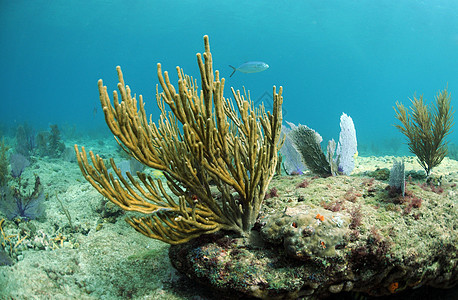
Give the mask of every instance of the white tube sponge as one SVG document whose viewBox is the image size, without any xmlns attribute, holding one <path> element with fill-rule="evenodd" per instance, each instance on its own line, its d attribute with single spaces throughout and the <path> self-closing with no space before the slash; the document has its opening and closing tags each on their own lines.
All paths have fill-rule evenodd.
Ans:
<svg viewBox="0 0 458 300">
<path fill-rule="evenodd" d="M 339 171 L 349 176 L 355 165 L 355 158 L 357 154 L 357 144 L 356 133 L 353 121 L 351 117 L 344 113 L 343 113 L 340 119 L 340 123 L 341 131 L 339 136 L 339 140 L 337 148 L 337 162 Z"/>
</svg>

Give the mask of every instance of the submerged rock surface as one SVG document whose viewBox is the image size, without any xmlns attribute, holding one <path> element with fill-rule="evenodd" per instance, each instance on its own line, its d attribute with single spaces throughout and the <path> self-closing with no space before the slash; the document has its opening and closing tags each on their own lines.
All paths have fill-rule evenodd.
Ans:
<svg viewBox="0 0 458 300">
<path fill-rule="evenodd" d="M 374 296 L 390 295 L 424 286 L 450 288 L 458 282 L 458 205 L 456 184 L 444 183 L 440 186 L 408 182 L 405 198 L 388 189 L 387 184 L 370 178 L 341 176 L 325 178 L 317 178 L 293 176 L 274 179 L 270 186 L 275 192 L 269 193 L 274 196 L 265 200 L 262 213 L 250 236 L 243 238 L 221 233 L 202 237 L 183 245 L 171 246 L 169 256 L 174 267 L 192 279 L 212 287 L 229 298 L 249 296 L 266 299 L 319 299 L 345 291 L 359 292 Z"/>
</svg>

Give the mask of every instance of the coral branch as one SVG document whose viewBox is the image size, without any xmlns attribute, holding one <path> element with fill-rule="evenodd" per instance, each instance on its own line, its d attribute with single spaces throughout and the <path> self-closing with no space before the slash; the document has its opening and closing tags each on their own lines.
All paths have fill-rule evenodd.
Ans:
<svg viewBox="0 0 458 300">
<path fill-rule="evenodd" d="M 436 96 L 436 105 L 432 108 L 428 107 L 423 101 L 423 95 L 418 98 L 414 97 L 412 101 L 411 113 L 406 109 L 402 103 L 396 102 L 396 107 L 394 107 L 396 118 L 402 123 L 395 125 L 409 140 L 408 144 L 410 151 L 416 155 L 420 164 L 429 176 L 433 168 L 439 165 L 447 154 L 447 145 L 445 138 L 451 131 L 453 125 L 454 115 L 453 107 L 451 105 L 451 97 L 446 89 Z"/>
<path fill-rule="evenodd" d="M 140 182 L 127 172 L 127 180 L 111 159 L 111 164 L 117 177 L 109 173 L 102 159 L 90 152 L 91 162 L 87 159 L 86 149 L 75 147 L 79 165 L 84 176 L 99 192 L 124 210 L 140 212 L 147 216 L 139 218 L 129 217 L 126 221 L 138 231 L 147 236 L 172 244 L 183 243 L 202 234 L 211 233 L 222 229 L 235 231 L 241 234 L 248 234 L 256 220 L 269 183 L 274 175 L 278 151 L 281 144 L 280 134 L 282 118 L 282 88 L 273 90 L 273 112 L 266 113 L 263 105 L 255 109 L 250 99 L 231 89 L 239 110 L 235 110 L 231 100 L 223 97 L 224 77 L 220 80 L 218 71 L 213 72 L 212 59 L 208 37 L 204 36 L 205 54 L 196 54 L 201 76 L 202 89 L 198 89 L 196 81 L 177 66 L 178 79 L 178 90 L 172 85 L 167 72 L 162 72 L 161 65 L 157 64 L 157 72 L 162 93 L 157 86 L 156 98 L 161 114 L 157 123 L 148 122 L 142 95 L 137 100 L 125 83 L 121 68 L 117 66 L 118 78 L 118 92 L 113 92 L 113 105 L 101 79 L 98 83 L 100 98 L 107 124 L 118 142 L 127 153 L 146 166 L 163 171 L 173 196 L 168 195 L 160 180 L 156 181 L 142 173 L 137 173 Z M 211 192 L 212 188 L 218 190 L 217 196 Z"/>
</svg>

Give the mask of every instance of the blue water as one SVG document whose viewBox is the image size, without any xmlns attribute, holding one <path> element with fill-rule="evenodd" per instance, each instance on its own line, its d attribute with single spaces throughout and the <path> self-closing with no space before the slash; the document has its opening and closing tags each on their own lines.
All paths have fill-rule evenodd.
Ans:
<svg viewBox="0 0 458 300">
<path fill-rule="evenodd" d="M 338 137 L 340 116 L 343 111 L 352 117 L 356 127 L 359 143 L 382 148 L 391 140 L 404 141 L 404 137 L 392 126 L 396 122 L 392 108 L 396 100 L 409 104 L 409 97 L 423 94 L 428 101 L 433 100 L 436 93 L 447 86 L 452 95 L 452 104 L 457 108 L 458 86 L 458 1 L 419 1 L 415 0 L 393 1 L 194 1 L 16 1 L 0 1 L 0 73 L 1 95 L 0 126 L 5 131 L 25 122 L 43 131 L 56 122 L 61 128 L 72 127 L 83 133 L 98 132 L 109 133 L 99 106 L 97 80 L 102 77 L 109 90 L 115 89 L 117 81 L 115 66 L 121 64 L 126 81 L 137 94 L 143 94 L 147 101 L 147 109 L 156 120 L 159 114 L 155 103 L 156 63 L 161 62 L 164 69 L 175 75 L 175 66 L 179 65 L 189 74 L 199 77 L 195 54 L 203 51 L 202 35 L 209 34 L 215 68 L 227 79 L 225 95 L 230 96 L 229 86 L 249 89 L 254 102 L 265 100 L 268 108 L 273 85 L 284 86 L 284 118 L 290 122 L 306 124 L 321 133 L 325 140 Z M 245 74 L 238 72 L 230 79 L 231 68 L 227 65 L 237 65 L 253 60 L 267 62 L 271 68 L 261 73 Z M 451 142 L 458 144 L 457 130 L 448 137 Z"/>
</svg>

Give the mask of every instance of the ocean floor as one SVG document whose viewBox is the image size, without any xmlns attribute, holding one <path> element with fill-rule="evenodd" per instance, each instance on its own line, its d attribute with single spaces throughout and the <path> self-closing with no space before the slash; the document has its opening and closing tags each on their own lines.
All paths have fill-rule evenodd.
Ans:
<svg viewBox="0 0 458 300">
<path fill-rule="evenodd" d="M 23 175 L 23 183 L 28 182 L 32 187 L 35 174 L 39 176 L 46 195 L 45 206 L 45 217 L 27 222 L 16 220 L 4 220 L 1 224 L 3 233 L 0 237 L 2 243 L 0 247 L 12 257 L 12 262 L 0 267 L 0 299 L 200 299 L 216 299 L 208 289 L 193 282 L 178 273 L 172 266 L 169 260 L 167 244 L 148 238 L 137 232 L 124 221 L 124 213 L 106 200 L 84 179 L 75 160 L 52 159 L 45 157 L 32 157 L 30 166 L 26 168 Z M 423 170 L 414 157 L 372 156 L 357 158 L 357 165 L 351 176 L 367 176 L 378 169 L 391 168 L 394 160 L 402 158 L 405 162 L 406 172 L 421 174 Z M 124 160 L 113 139 L 85 140 L 65 141 L 66 146 L 70 148 L 76 143 L 84 146 L 105 158 L 114 157 L 117 162 Z M 445 158 L 441 165 L 433 170 L 434 177 L 450 186 L 458 184 L 458 161 Z M 439 299 L 450 299 L 451 295 L 457 296 L 456 287 L 442 297 L 443 293 L 439 291 L 435 292 Z M 457 188 L 445 192 L 457 203 L 458 199 Z M 150 171 L 153 176 L 161 177 L 157 172 Z M 349 299 L 356 299 L 357 295 L 348 295 Z M 401 299 L 394 296 L 385 299 Z M 275 186 L 275 178 L 270 186 Z M 0 214 L 0 220 L 5 217 Z M 417 300 L 422 298 L 416 295 Z"/>
</svg>

